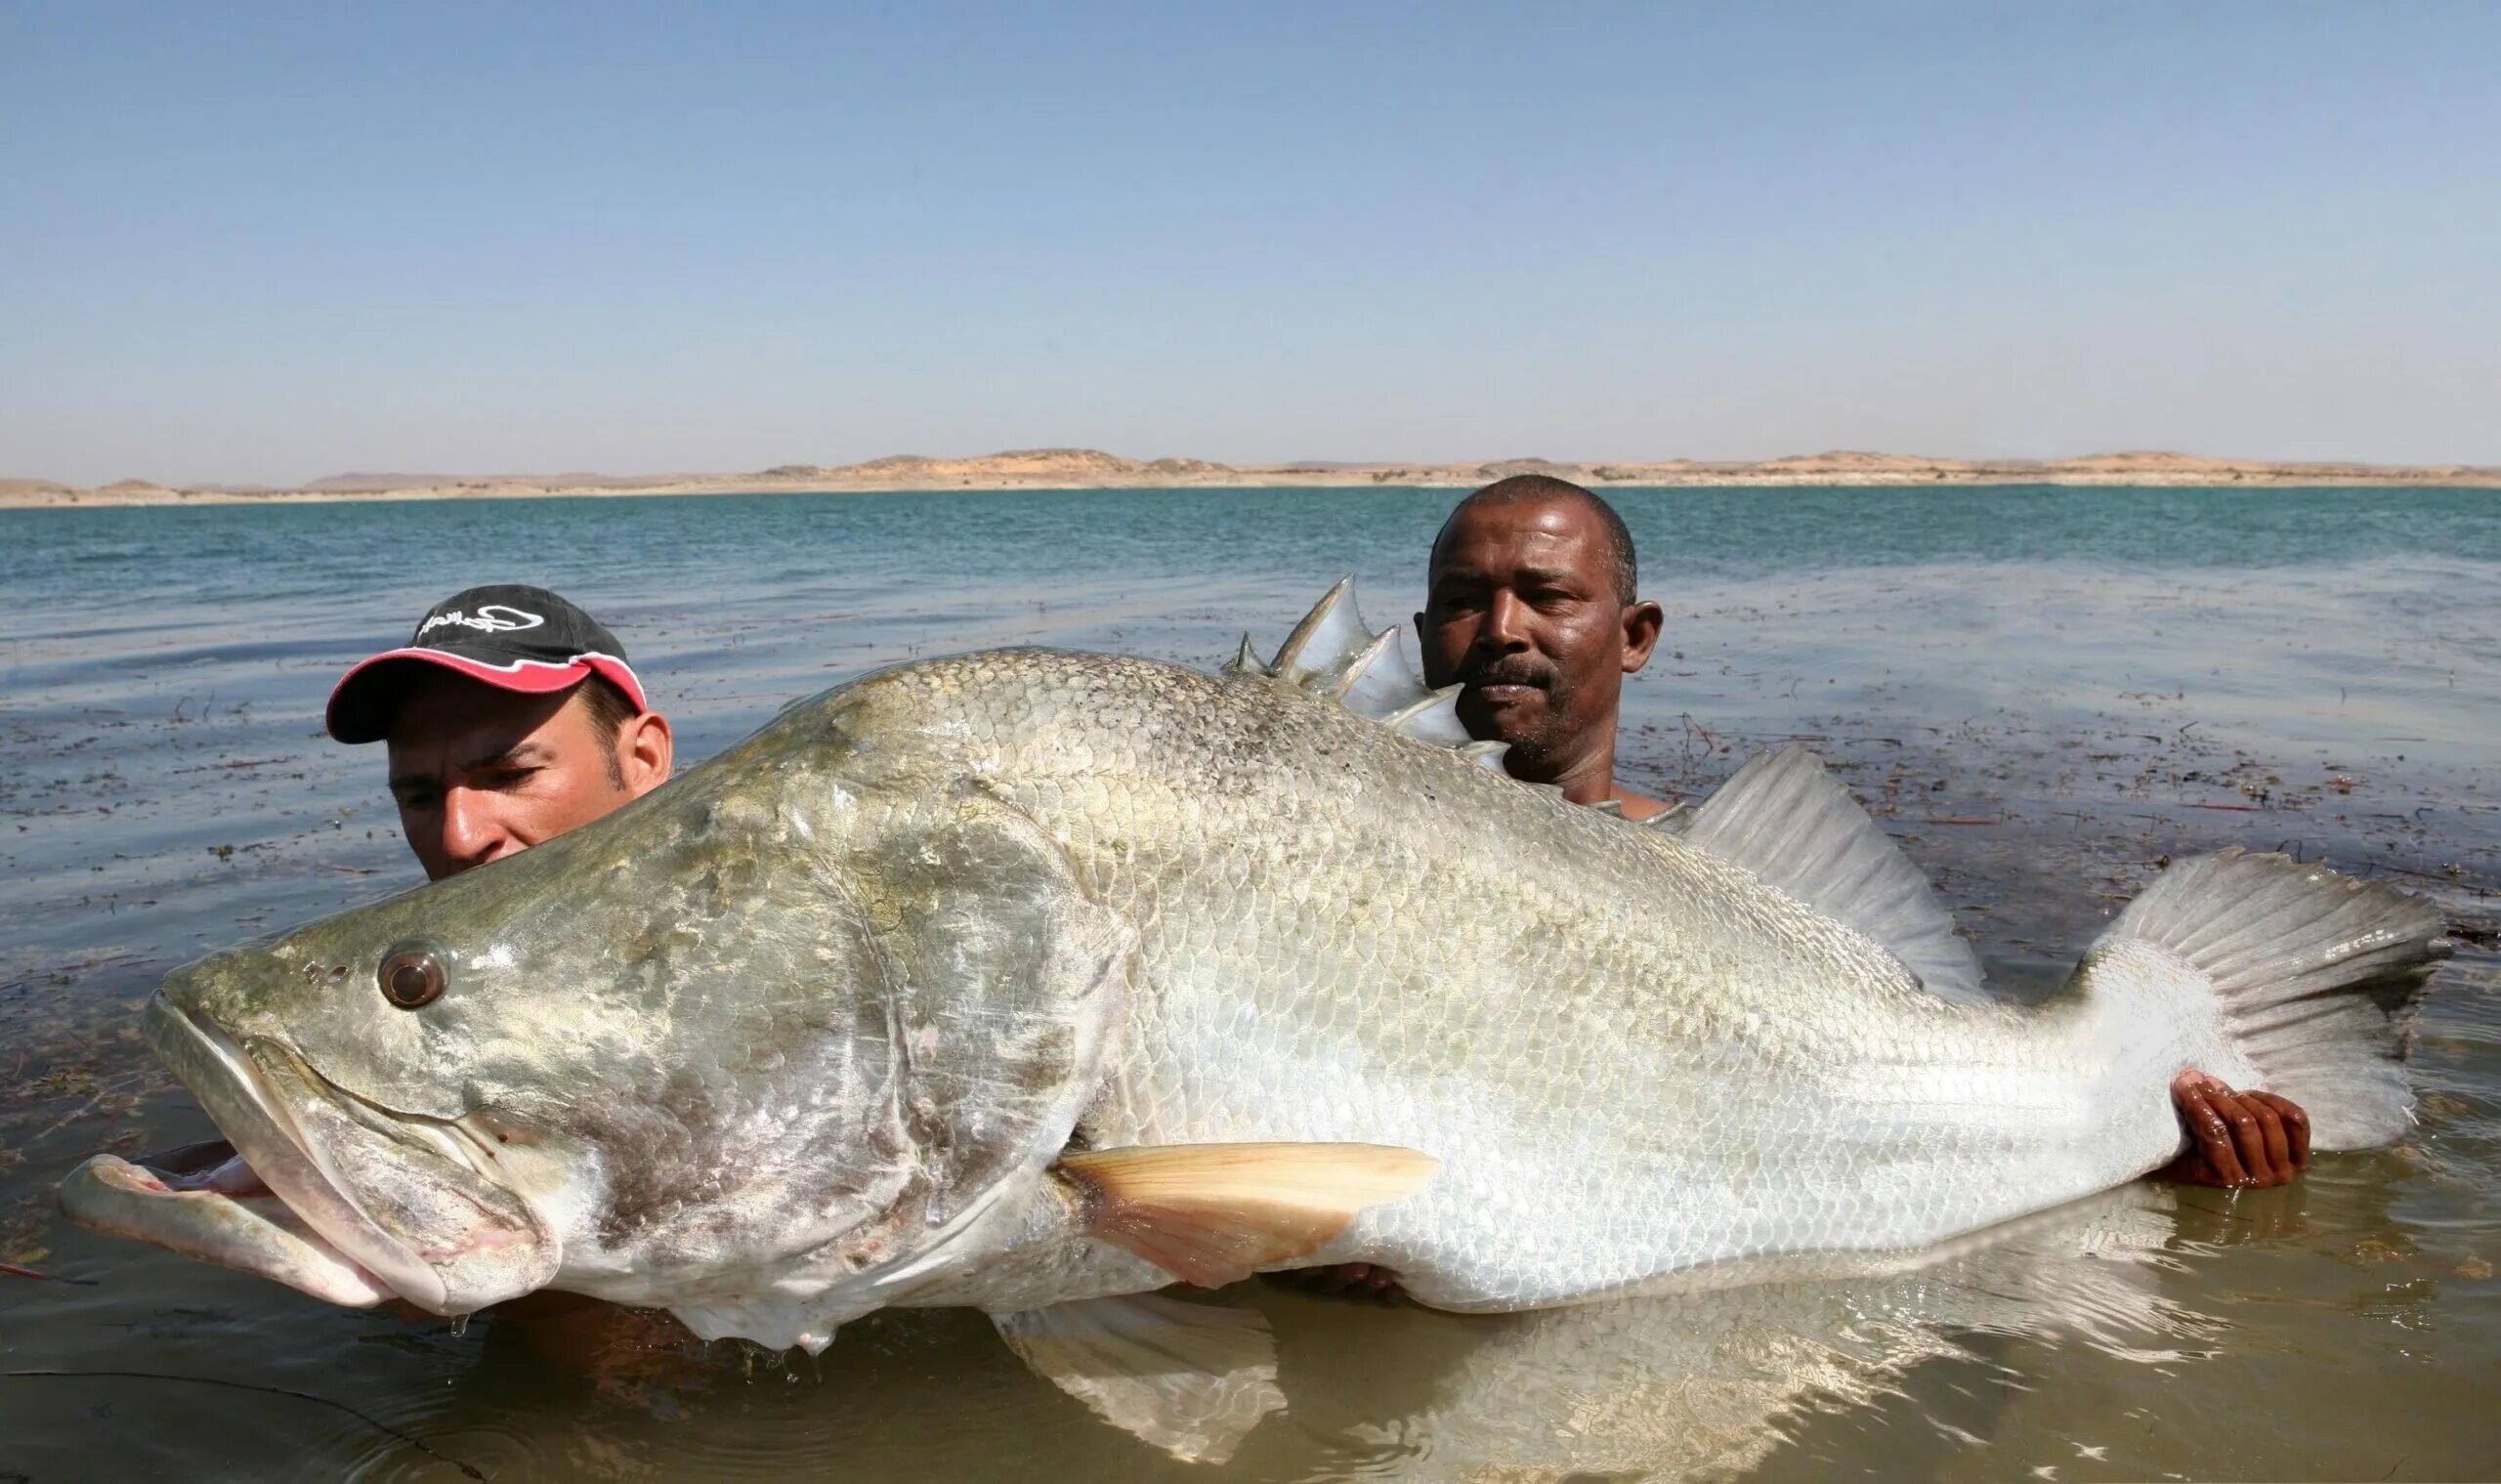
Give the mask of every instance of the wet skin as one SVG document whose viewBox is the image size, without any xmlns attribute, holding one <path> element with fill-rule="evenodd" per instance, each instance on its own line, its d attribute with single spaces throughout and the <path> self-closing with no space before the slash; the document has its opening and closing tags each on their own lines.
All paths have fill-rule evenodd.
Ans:
<svg viewBox="0 0 2501 1484">
<path fill-rule="evenodd" d="M 504 692 L 448 671 L 434 670 L 414 680 L 402 695 L 386 735 L 390 785 L 406 838 L 429 878 L 438 880 L 521 851 L 605 816 L 668 780 L 672 761 L 671 737 L 666 719 L 649 712 L 620 724 L 613 747 L 600 739 L 582 689 L 539 697 Z"/>
<path fill-rule="evenodd" d="M 1576 499 L 1535 500 L 1462 507 L 1445 527 L 1432 552 L 1426 608 L 1415 617 L 1428 686 L 1463 685 L 1458 716 L 1473 738 L 1509 743 L 1506 769 L 1524 781 L 1556 784 L 1573 803 L 1617 802 L 1631 819 L 1658 813 L 1666 804 L 1617 787 L 1613 775 L 1622 678 L 1645 665 L 1660 635 L 1663 615 L 1654 602 L 1622 602 L 1616 591 L 1605 526 L 1590 505 Z"/>
</svg>

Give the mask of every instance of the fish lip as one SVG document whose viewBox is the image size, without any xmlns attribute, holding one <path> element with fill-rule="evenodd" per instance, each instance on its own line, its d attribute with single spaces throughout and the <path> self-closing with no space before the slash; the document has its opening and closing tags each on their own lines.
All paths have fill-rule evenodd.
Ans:
<svg viewBox="0 0 2501 1484">
<path fill-rule="evenodd" d="M 145 1034 L 152 1048 L 197 1100 L 262 1181 L 311 1227 L 342 1252 L 417 1306 L 442 1313 L 448 1291 L 440 1273 L 372 1219 L 325 1167 L 255 1063 L 233 1038 L 207 1016 L 170 1000 L 162 990 L 150 997 L 143 1016 Z"/>
</svg>

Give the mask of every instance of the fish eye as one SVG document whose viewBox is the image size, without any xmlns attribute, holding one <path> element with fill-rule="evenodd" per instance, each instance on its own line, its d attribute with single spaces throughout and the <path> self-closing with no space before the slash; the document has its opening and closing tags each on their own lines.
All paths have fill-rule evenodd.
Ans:
<svg viewBox="0 0 2501 1484">
<path fill-rule="evenodd" d="M 447 986 L 447 972 L 438 952 L 426 944 L 402 944 L 386 954 L 377 971 L 377 982 L 386 998 L 402 1009 L 416 1009 L 436 999 Z"/>
</svg>

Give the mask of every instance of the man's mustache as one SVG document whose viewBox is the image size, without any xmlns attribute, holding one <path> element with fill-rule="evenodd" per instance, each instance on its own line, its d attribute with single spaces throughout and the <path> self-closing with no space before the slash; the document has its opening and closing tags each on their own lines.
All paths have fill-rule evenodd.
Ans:
<svg viewBox="0 0 2501 1484">
<path fill-rule="evenodd" d="M 1525 657 L 1505 656 L 1462 664 L 1455 674 L 1458 682 L 1472 689 L 1500 685 L 1510 685 L 1551 689 L 1552 668 Z"/>
</svg>

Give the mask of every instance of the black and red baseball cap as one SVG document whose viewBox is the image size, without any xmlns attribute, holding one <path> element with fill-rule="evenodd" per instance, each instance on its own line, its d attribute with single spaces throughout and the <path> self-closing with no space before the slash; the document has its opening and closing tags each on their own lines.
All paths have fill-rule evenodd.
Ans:
<svg viewBox="0 0 2501 1484">
<path fill-rule="evenodd" d="M 438 604 L 423 616 L 407 645 L 370 657 L 350 668 L 336 685 L 326 707 L 326 728 L 341 742 L 361 743 L 383 739 L 393 700 L 415 665 L 434 665 L 509 692 L 550 695 L 598 674 L 617 686 L 639 712 L 649 709 L 645 694 L 615 635 L 572 603 L 545 589 L 520 584 L 492 584 L 469 588 Z"/>
</svg>

